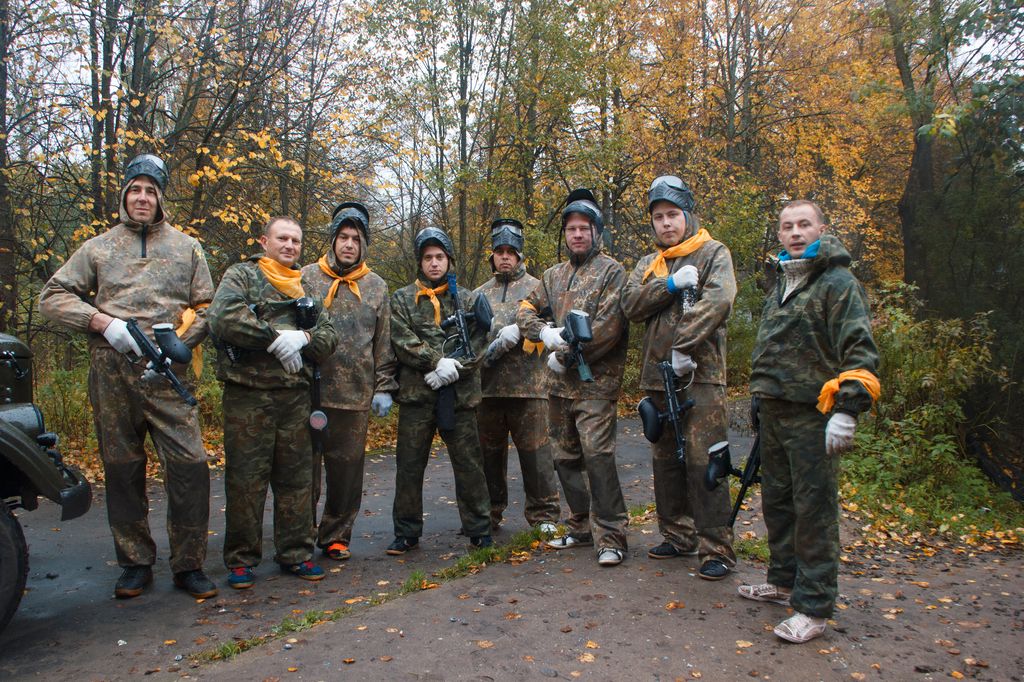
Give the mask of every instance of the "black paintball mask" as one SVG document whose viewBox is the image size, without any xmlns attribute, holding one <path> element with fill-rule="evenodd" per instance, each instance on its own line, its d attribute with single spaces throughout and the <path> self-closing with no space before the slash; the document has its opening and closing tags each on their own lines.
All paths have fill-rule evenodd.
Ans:
<svg viewBox="0 0 1024 682">
<path fill-rule="evenodd" d="M 491 244 L 492 254 L 489 258 L 492 272 L 496 270 L 493 258 L 493 251 L 502 246 L 507 246 L 513 249 L 519 258 L 520 264 L 524 259 L 524 244 L 523 225 L 517 220 L 509 218 L 498 218 L 491 224 Z"/>
</svg>

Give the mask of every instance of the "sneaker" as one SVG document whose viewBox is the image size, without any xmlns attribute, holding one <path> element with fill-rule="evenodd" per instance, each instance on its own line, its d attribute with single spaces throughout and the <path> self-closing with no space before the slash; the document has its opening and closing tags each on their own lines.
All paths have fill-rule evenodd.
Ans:
<svg viewBox="0 0 1024 682">
<path fill-rule="evenodd" d="M 255 577 L 253 569 L 249 567 L 236 567 L 230 569 L 230 573 L 228 579 L 229 586 L 235 589 L 246 589 L 250 588 L 254 585 Z"/>
<path fill-rule="evenodd" d="M 651 548 L 648 552 L 649 557 L 655 559 L 667 559 L 688 556 L 693 556 L 697 555 L 698 551 L 696 547 L 686 550 L 682 550 L 666 540 L 659 545 Z"/>
<path fill-rule="evenodd" d="M 218 591 L 214 583 L 206 576 L 202 570 L 197 569 L 193 570 L 180 572 L 174 574 L 173 582 L 176 587 L 185 591 L 190 594 L 193 598 L 200 599 L 210 598 L 217 595 Z"/>
<path fill-rule="evenodd" d="M 324 554 L 331 559 L 338 561 L 346 560 L 350 558 L 351 554 L 346 543 L 342 542 L 333 542 L 324 549 Z"/>
<path fill-rule="evenodd" d="M 714 559 L 709 559 L 703 563 L 698 573 L 700 578 L 715 581 L 724 579 L 730 573 L 730 568 L 720 560 Z"/>
<path fill-rule="evenodd" d="M 624 558 L 624 551 L 614 548 L 605 547 L 599 551 L 597 560 L 599 565 L 604 566 L 612 566 L 620 564 Z"/>
<path fill-rule="evenodd" d="M 386 552 L 389 555 L 403 555 L 408 551 L 418 547 L 418 538 L 396 536 L 393 542 L 387 547 Z"/>
<path fill-rule="evenodd" d="M 786 606 L 789 606 L 791 592 L 770 583 L 755 585 L 741 585 L 738 589 L 738 593 L 745 598 L 757 601 L 774 603 Z"/>
<path fill-rule="evenodd" d="M 582 546 L 593 546 L 593 540 L 591 536 L 579 537 L 569 534 L 557 537 L 546 542 L 546 546 L 556 549 L 565 549 Z"/>
<path fill-rule="evenodd" d="M 151 565 L 137 565 L 125 567 L 121 575 L 115 585 L 115 596 L 121 599 L 125 599 L 137 597 L 144 591 L 145 587 L 151 583 L 153 578 Z"/>
<path fill-rule="evenodd" d="M 549 522 L 542 522 L 536 528 L 542 533 L 550 536 L 554 536 L 558 530 L 556 524 Z"/>
<path fill-rule="evenodd" d="M 827 624 L 826 619 L 813 617 L 797 612 L 774 628 L 774 634 L 783 639 L 795 643 L 803 643 L 819 637 L 824 634 Z"/>
<path fill-rule="evenodd" d="M 481 535 L 483 536 L 471 537 L 470 539 L 470 543 L 473 548 L 491 548 L 494 544 L 492 536 L 488 535 Z"/>
<path fill-rule="evenodd" d="M 309 581 L 319 581 L 325 577 L 325 572 L 321 567 L 308 560 L 306 561 L 289 565 L 282 564 L 281 567 L 283 571 Z"/>
</svg>

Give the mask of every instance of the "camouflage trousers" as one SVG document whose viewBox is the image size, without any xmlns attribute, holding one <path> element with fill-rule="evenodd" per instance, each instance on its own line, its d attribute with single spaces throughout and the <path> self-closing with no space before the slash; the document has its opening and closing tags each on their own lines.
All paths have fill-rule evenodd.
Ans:
<svg viewBox="0 0 1024 682">
<path fill-rule="evenodd" d="M 202 569 L 206 557 L 209 514 L 210 480 L 207 458 L 200 434 L 197 409 L 186 404 L 163 378 L 141 381 L 142 367 L 130 364 L 125 356 L 110 348 L 96 348 L 92 350 L 88 384 L 100 454 L 104 466 L 108 520 L 113 536 L 118 564 L 122 566 L 155 564 L 156 548 L 148 522 L 149 505 L 146 490 L 146 456 L 144 441 L 148 432 L 163 467 L 167 497 L 167 529 L 170 546 L 170 568 L 174 572 Z M 185 381 L 185 367 L 175 366 L 176 374 Z"/>
<path fill-rule="evenodd" d="M 686 441 L 686 465 L 680 464 L 676 455 L 675 435 L 670 423 L 666 423 L 661 438 L 652 446 L 655 499 L 659 530 L 665 539 L 680 550 L 698 550 L 700 560 L 716 559 L 731 567 L 737 560 L 732 546 L 733 534 L 728 524 L 731 508 L 728 486 L 722 485 L 712 491 L 707 491 L 703 482 L 708 460 L 708 450 L 711 445 L 727 439 L 728 422 L 725 386 L 695 383 L 679 394 L 680 401 L 694 399 L 694 406 L 685 414 L 684 437 Z M 664 392 L 647 392 L 660 412 L 665 410 Z"/>
<path fill-rule="evenodd" d="M 280 564 L 294 564 L 311 559 L 313 548 L 312 487 L 311 444 L 308 423 L 310 400 L 308 388 L 261 390 L 226 382 L 223 391 L 225 464 L 226 522 L 223 560 L 228 568 L 257 566 L 262 558 L 263 521 L 268 485 L 273 491 L 273 506 L 275 561 Z"/>
<path fill-rule="evenodd" d="M 533 398 L 483 398 L 477 412 L 480 445 L 489 495 L 492 527 L 497 527 L 508 504 L 507 470 L 508 466 L 508 444 L 510 434 L 518 453 L 525 495 L 524 515 L 528 524 L 557 523 L 560 515 L 560 504 L 548 432 L 548 400 Z"/>
<path fill-rule="evenodd" d="M 763 398 L 760 404 L 760 442 L 763 510 L 771 558 L 767 574 L 768 583 L 792 589 L 791 605 L 797 611 L 810 616 L 825 618 L 832 617 L 838 589 L 839 528 L 838 489 L 839 457 L 827 455 L 825 447 L 825 428 L 828 417 L 817 410 L 815 405 Z"/>
<path fill-rule="evenodd" d="M 597 549 L 608 547 L 627 551 L 626 527 L 628 519 L 615 462 L 616 402 L 609 400 L 580 400 L 563 398 L 552 395 L 549 399 L 549 418 L 551 438 L 554 443 L 554 464 L 571 513 L 568 522 L 570 534 L 581 537 L 593 536 Z"/>
<path fill-rule="evenodd" d="M 312 497 L 314 522 L 316 517 L 316 508 L 321 496 L 321 471 L 326 469 L 326 498 L 323 513 L 318 524 L 317 545 L 322 548 L 336 542 L 350 544 L 353 526 L 361 505 L 365 446 L 370 411 L 359 411 L 322 408 L 328 417 L 327 437 L 322 458 L 314 450 L 313 485 Z"/>
<path fill-rule="evenodd" d="M 396 480 L 393 516 L 395 535 L 403 537 L 421 537 L 423 529 L 423 480 L 436 427 L 436 420 L 433 405 L 402 404 L 399 413 L 396 453 Z M 463 531 L 469 538 L 490 534 L 489 499 L 480 453 L 475 410 L 456 410 L 455 430 L 440 433 L 447 447 L 454 473 L 457 502 Z"/>
</svg>

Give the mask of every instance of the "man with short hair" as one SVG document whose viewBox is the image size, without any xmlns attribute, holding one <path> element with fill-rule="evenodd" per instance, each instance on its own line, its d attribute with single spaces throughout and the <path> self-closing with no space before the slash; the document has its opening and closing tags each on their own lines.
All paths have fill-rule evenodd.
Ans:
<svg viewBox="0 0 1024 682">
<path fill-rule="evenodd" d="M 390 306 L 387 283 L 366 264 L 370 239 L 368 210 L 359 202 L 343 202 L 333 212 L 328 250 L 317 262 L 301 269 L 306 292 L 321 300 L 330 315 L 339 340 L 339 350 L 320 366 L 322 378 L 317 409 L 324 409 L 328 423 L 322 456 L 326 477 L 326 502 L 318 527 L 317 544 L 330 559 L 340 560 L 349 559 L 353 526 L 361 504 L 365 448 L 370 409 L 379 417 L 386 416 L 392 407 L 392 394 L 399 388 L 395 379 L 397 364 L 390 342 Z M 321 466 L 319 449 L 314 449 L 313 498 L 314 513 L 321 494 Z"/>
<path fill-rule="evenodd" d="M 312 562 L 313 544 L 311 441 L 309 431 L 311 370 L 308 362 L 325 363 L 337 345 L 337 337 L 326 309 L 317 309 L 303 288 L 297 263 L 301 253 L 302 231 L 295 219 L 275 216 L 268 221 L 258 241 L 265 252 L 229 267 L 217 289 L 208 314 L 211 330 L 218 342 L 218 378 L 223 382 L 226 518 L 224 561 L 230 572 L 228 584 L 235 589 L 252 588 L 255 578 L 254 568 L 262 559 L 262 523 L 268 485 L 273 489 L 275 560 L 283 571 L 307 580 L 321 580 L 325 572 Z"/>
<path fill-rule="evenodd" d="M 545 270 L 540 285 L 522 302 L 516 319 L 525 337 L 533 342 L 542 342 L 549 351 L 549 421 L 556 468 L 571 515 L 568 521 L 569 532 L 548 542 L 550 547 L 562 549 L 596 544 L 598 565 L 611 566 L 621 563 L 628 548 L 625 530 L 628 519 L 615 462 L 616 410 L 628 345 L 628 327 L 620 307 L 619 296 L 625 277 L 623 266 L 601 252 L 600 242 L 605 225 L 592 192 L 582 189 L 569 193 L 562 215 L 562 236 L 569 251 L 569 260 Z M 575 308 L 589 315 L 593 340 L 583 345 L 582 354 L 593 375 L 593 381 L 584 381 L 562 333 L 567 314 Z M 557 326 L 549 326 L 545 318 L 551 318 Z"/>
<path fill-rule="evenodd" d="M 640 385 L 661 413 L 666 409 L 665 385 L 658 368 L 659 362 L 670 361 L 681 385 L 690 382 L 679 402 L 692 399 L 695 405 L 684 415 L 685 463 L 677 459 L 675 435 L 669 427 L 652 447 L 656 513 L 663 542 L 649 550 L 648 557 L 661 560 L 699 553 L 701 579 L 723 580 L 736 563 L 729 520 L 730 504 L 727 486 L 708 492 L 703 483 L 710 445 L 727 439 L 728 419 L 726 397 L 726 324 L 737 291 L 730 251 L 699 225 L 690 188 L 677 176 L 661 176 L 653 181 L 648 194 L 648 207 L 657 251 L 641 258 L 622 291 L 622 310 L 631 321 L 645 324 Z M 683 290 L 691 289 L 693 302 L 684 304 Z"/>
<path fill-rule="evenodd" d="M 164 470 L 168 501 L 167 524 L 175 585 L 197 598 L 212 597 L 218 590 L 203 572 L 207 543 L 209 512 L 209 470 L 199 428 L 197 407 L 187 405 L 167 381 L 157 376 L 143 378 L 143 367 L 131 361 L 142 353 L 126 327 L 132 317 L 149 337 L 155 323 L 173 323 L 186 346 L 195 349 L 207 334 L 206 313 L 214 288 L 201 244 L 169 224 L 162 202 L 169 175 L 161 159 L 146 153 L 129 162 L 119 204 L 120 223 L 84 243 L 46 283 L 39 300 L 42 315 L 89 336 L 90 357 L 89 390 L 100 453 L 105 475 L 107 511 L 118 563 L 124 569 L 114 589 L 118 599 L 139 596 L 150 582 L 157 553 L 148 522 L 145 438 L 148 431 Z M 186 366 L 173 366 L 175 373 L 185 382 Z"/>
<path fill-rule="evenodd" d="M 396 451 L 396 479 L 393 515 L 395 538 L 385 551 L 390 555 L 401 555 L 417 547 L 423 530 L 423 480 L 434 434 L 438 432 L 447 447 L 455 478 L 456 494 L 462 529 L 473 547 L 492 547 L 487 486 L 483 470 L 475 410 L 482 398 L 477 364 L 485 346 L 489 323 L 470 322 L 470 341 L 475 360 L 457 360 L 444 355 L 454 351 L 454 343 L 445 341 L 450 333 L 440 326 L 456 312 L 456 303 L 447 281 L 447 273 L 454 267 L 453 246 L 447 234 L 438 227 L 427 227 L 417 233 L 414 243 L 420 278 L 393 293 L 391 299 L 391 342 L 399 363 L 399 389 L 397 399 L 400 405 Z M 459 300 L 463 310 L 470 311 L 477 297 L 467 289 L 458 288 Z"/>
<path fill-rule="evenodd" d="M 777 637 L 800 644 L 822 635 L 833 612 L 838 589 L 839 527 L 838 488 L 839 456 L 852 447 L 858 415 L 869 409 L 882 392 L 877 376 L 879 355 L 871 333 L 870 311 L 864 290 L 849 269 L 851 256 L 836 237 L 826 233 L 825 217 L 817 203 L 801 200 L 788 203 L 779 215 L 778 236 L 783 248 L 778 261 L 779 278 L 765 305 L 753 353 L 751 375 L 752 413 L 759 422 L 763 510 L 771 556 L 765 584 L 740 586 L 739 594 L 747 599 L 790 605 L 796 613 L 773 629 Z"/>
<path fill-rule="evenodd" d="M 525 495 L 524 515 L 528 524 L 548 533 L 555 533 L 560 513 L 560 507 L 548 432 L 548 404 L 544 381 L 543 345 L 523 339 L 515 318 L 519 305 L 538 285 L 539 281 L 527 272 L 523 258 L 524 240 L 522 223 L 511 218 L 499 218 L 491 224 L 492 253 L 489 260 L 494 277 L 473 292 L 487 297 L 494 314 L 492 340 L 485 355 L 481 377 L 483 399 L 477 411 L 481 448 L 490 499 L 491 528 L 497 532 L 508 503 L 507 467 L 509 435 L 517 448 Z"/>
</svg>

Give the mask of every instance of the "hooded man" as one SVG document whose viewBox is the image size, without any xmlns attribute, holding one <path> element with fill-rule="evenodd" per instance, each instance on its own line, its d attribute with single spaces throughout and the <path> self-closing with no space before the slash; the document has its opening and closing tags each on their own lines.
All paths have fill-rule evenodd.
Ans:
<svg viewBox="0 0 1024 682">
<path fill-rule="evenodd" d="M 770 553 L 766 584 L 740 586 L 739 594 L 747 599 L 790 605 L 796 613 L 773 629 L 777 637 L 800 644 L 822 635 L 833 612 L 838 589 L 839 528 L 838 477 L 840 454 L 852 447 L 858 415 L 869 409 L 882 392 L 877 376 L 879 355 L 871 333 L 869 304 L 862 286 L 849 270 L 851 257 L 838 239 L 826 233 L 825 218 L 818 204 L 800 199 L 787 204 L 779 215 L 778 236 L 784 250 L 779 256 L 777 285 L 766 301 L 753 353 L 751 374 L 752 410 L 760 436 L 762 503 Z"/>
<path fill-rule="evenodd" d="M 45 317 L 88 335 L 90 351 L 89 393 L 105 476 L 108 519 L 122 573 L 114 589 L 118 598 L 137 597 L 151 581 L 157 551 L 148 525 L 145 437 L 148 432 L 164 469 L 168 501 L 167 524 L 175 585 L 198 599 L 216 595 L 217 589 L 204 573 L 209 513 L 209 470 L 199 428 L 197 408 L 186 405 L 169 383 L 158 376 L 143 378 L 143 367 L 132 361 L 142 353 L 126 327 L 131 317 L 150 338 L 154 323 L 172 323 L 186 346 L 196 348 L 207 334 L 206 313 L 214 289 L 203 249 L 197 240 L 177 230 L 167 221 L 161 198 L 169 177 L 161 159 L 146 153 L 133 159 L 127 166 L 119 205 L 120 223 L 85 242 L 49 280 L 40 295 L 40 310 Z M 186 366 L 173 366 L 175 373 L 185 381 Z"/>
<path fill-rule="evenodd" d="M 496 532 L 508 503 L 507 471 L 509 435 L 518 452 L 526 501 L 524 512 L 527 523 L 553 534 L 561 512 L 549 440 L 547 392 L 544 388 L 545 369 L 542 344 L 523 339 L 515 318 L 521 301 L 535 289 L 540 281 L 527 273 L 523 257 L 524 240 L 522 223 L 514 219 L 500 218 L 493 222 L 491 229 L 492 254 L 489 259 L 494 277 L 473 292 L 487 297 L 494 314 L 493 330 L 481 373 L 483 399 L 477 411 L 481 448 L 490 499 L 491 526 Z"/>
<path fill-rule="evenodd" d="M 730 251 L 701 227 L 693 211 L 693 196 L 686 184 L 676 176 L 662 176 L 654 180 L 648 193 L 648 208 L 657 251 L 642 257 L 622 291 L 621 305 L 629 320 L 645 324 L 640 385 L 661 413 L 666 409 L 665 388 L 657 364 L 670 360 L 677 377 L 693 378 L 678 402 L 692 399 L 695 405 L 685 414 L 686 464 L 678 461 L 673 429 L 666 429 L 652 447 L 656 513 L 663 542 L 648 551 L 649 558 L 664 559 L 699 554 L 701 579 L 723 580 L 735 564 L 729 520 L 730 504 L 727 486 L 708 492 L 703 483 L 710 445 L 727 440 L 728 418 L 726 396 L 726 324 L 737 290 Z M 693 303 L 680 295 L 690 288 Z"/>
<path fill-rule="evenodd" d="M 223 383 L 226 520 L 223 560 L 230 572 L 228 583 L 234 589 L 248 589 L 255 583 L 254 568 L 262 559 L 263 517 L 268 485 L 273 489 L 275 561 L 284 572 L 312 581 L 323 579 L 324 570 L 312 562 L 313 540 L 311 441 L 308 424 L 311 410 L 312 363 L 325 363 L 338 343 L 327 309 L 318 309 L 303 287 L 298 262 L 301 253 L 302 231 L 295 219 L 275 216 L 268 221 L 258 241 L 265 252 L 228 268 L 215 293 L 208 317 L 212 333 L 218 342 L 218 377 Z"/>
<path fill-rule="evenodd" d="M 318 528 L 317 545 L 333 560 L 349 559 L 353 526 L 361 504 L 365 446 L 370 410 L 380 417 L 387 416 L 392 404 L 392 394 L 399 388 L 395 379 L 397 364 L 390 342 L 390 308 L 387 284 L 365 264 L 369 242 L 369 212 L 361 203 L 345 201 L 334 210 L 329 247 L 317 263 L 302 268 L 304 289 L 322 302 L 329 313 L 338 336 L 340 350 L 319 367 L 322 375 L 318 407 L 327 412 L 328 432 L 322 456 L 326 475 L 326 502 Z M 320 453 L 314 451 L 313 500 L 314 515 L 321 491 L 321 470 Z"/>
<path fill-rule="evenodd" d="M 470 321 L 470 341 L 476 361 L 461 361 L 444 356 L 452 343 L 445 343 L 450 333 L 440 326 L 456 312 L 455 300 L 447 282 L 447 273 L 454 267 L 452 242 L 444 231 L 436 227 L 426 227 L 417 234 L 414 241 L 419 277 L 412 283 L 394 292 L 391 298 L 391 343 L 399 363 L 399 389 L 397 399 L 400 405 L 396 451 L 396 481 L 393 514 L 395 537 L 385 552 L 391 555 L 401 555 L 417 547 L 423 530 L 423 480 L 434 434 L 438 431 L 445 443 L 454 471 L 457 501 L 463 533 L 468 536 L 473 547 L 492 546 L 487 485 L 483 470 L 475 409 L 481 401 L 480 377 L 476 366 L 484 349 L 489 327 Z M 438 403 L 451 397 L 446 387 L 454 387 L 454 424 L 443 424 L 439 418 Z M 463 310 L 470 310 L 477 296 L 460 287 L 458 295 Z"/>
<path fill-rule="evenodd" d="M 550 434 L 554 444 L 554 462 L 571 515 L 568 521 L 569 532 L 548 542 L 556 550 L 596 544 L 598 563 L 604 567 L 620 564 L 627 550 L 625 530 L 627 515 L 615 462 L 616 410 L 628 345 L 628 326 L 620 308 L 619 295 L 626 276 L 622 265 L 600 252 L 600 242 L 603 231 L 603 218 L 591 191 L 583 189 L 570 192 L 562 216 L 562 235 L 569 252 L 569 260 L 546 270 L 538 287 L 521 304 L 516 319 L 526 340 L 543 343 L 550 352 L 547 360 Z M 594 377 L 590 382 L 582 380 L 562 333 L 564 322 L 571 309 L 588 314 L 592 329 L 592 340 L 582 346 L 582 354 Z M 551 318 L 556 326 L 550 326 L 545 319 Z"/>
</svg>

